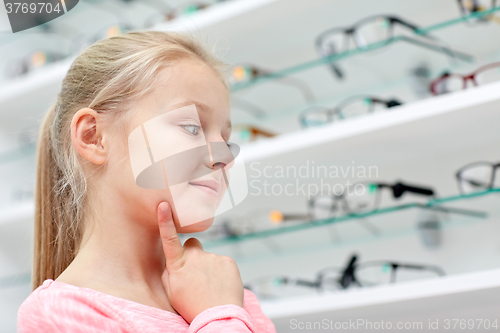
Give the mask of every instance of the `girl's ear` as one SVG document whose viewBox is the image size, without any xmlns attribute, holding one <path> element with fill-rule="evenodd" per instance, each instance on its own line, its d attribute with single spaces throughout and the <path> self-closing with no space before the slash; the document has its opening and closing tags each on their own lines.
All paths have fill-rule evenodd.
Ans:
<svg viewBox="0 0 500 333">
<path fill-rule="evenodd" d="M 108 148 L 103 136 L 103 121 L 101 116 L 97 112 L 90 108 L 82 108 L 73 116 L 71 124 L 71 134 L 72 142 L 79 154 L 84 158 L 94 164 L 99 165 L 103 164 L 107 160 L 108 152 Z"/>
</svg>

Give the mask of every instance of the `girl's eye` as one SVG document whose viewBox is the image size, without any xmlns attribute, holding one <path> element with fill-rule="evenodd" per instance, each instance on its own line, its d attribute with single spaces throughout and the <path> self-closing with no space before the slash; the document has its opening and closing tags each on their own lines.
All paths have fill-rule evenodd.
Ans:
<svg viewBox="0 0 500 333">
<path fill-rule="evenodd" d="M 192 134 L 197 136 L 199 129 L 202 127 L 195 125 L 181 125 L 181 127 L 182 127 Z"/>
</svg>

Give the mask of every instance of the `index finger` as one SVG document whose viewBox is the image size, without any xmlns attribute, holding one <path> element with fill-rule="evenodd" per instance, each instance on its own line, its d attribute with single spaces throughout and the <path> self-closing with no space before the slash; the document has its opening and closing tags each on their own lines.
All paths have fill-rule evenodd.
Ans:
<svg viewBox="0 0 500 333">
<path fill-rule="evenodd" d="M 161 239 L 166 260 L 166 266 L 173 264 L 182 258 L 184 251 L 183 247 L 178 236 L 174 222 L 172 216 L 172 211 L 170 206 L 168 202 L 161 202 L 158 207 L 158 220 Z"/>
</svg>

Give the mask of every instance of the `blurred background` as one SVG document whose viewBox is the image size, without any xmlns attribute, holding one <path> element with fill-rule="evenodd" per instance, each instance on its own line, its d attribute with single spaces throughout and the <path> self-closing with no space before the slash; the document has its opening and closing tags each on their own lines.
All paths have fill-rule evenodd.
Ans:
<svg viewBox="0 0 500 333">
<path fill-rule="evenodd" d="M 30 277 L 32 263 L 35 166 L 35 149 L 40 121 L 57 96 L 64 76 L 77 53 L 97 40 L 139 28 L 192 32 L 216 47 L 218 55 L 231 66 L 230 72 L 233 133 L 230 141 L 239 145 L 246 166 L 249 195 L 238 207 L 216 217 L 213 228 L 197 235 L 207 251 L 232 256 L 238 264 L 244 284 L 258 295 L 263 311 L 274 321 L 278 332 L 311 331 L 298 324 L 326 319 L 341 322 L 359 319 L 398 322 L 423 322 L 423 331 L 429 330 L 429 320 L 464 319 L 468 328 L 478 332 L 491 330 L 475 319 L 488 319 L 490 325 L 498 324 L 500 285 L 499 163 L 500 125 L 500 6 L 495 0 L 228 0 L 224 1 L 148 0 L 83 0 L 58 19 L 12 34 L 6 7 L 0 4 L 0 332 L 15 332 L 17 309 L 31 292 Z M 372 331 L 363 326 L 358 331 Z M 181 235 L 184 240 L 194 235 Z"/>
</svg>

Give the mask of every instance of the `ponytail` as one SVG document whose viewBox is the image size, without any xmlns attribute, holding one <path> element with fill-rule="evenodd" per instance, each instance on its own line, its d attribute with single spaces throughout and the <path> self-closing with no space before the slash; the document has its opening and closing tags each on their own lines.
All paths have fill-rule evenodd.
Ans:
<svg viewBox="0 0 500 333">
<path fill-rule="evenodd" d="M 40 130 L 37 151 L 37 176 L 35 201 L 34 236 L 34 250 L 32 284 L 33 291 L 47 279 L 55 279 L 64 271 L 74 258 L 81 233 L 81 225 L 74 227 L 75 217 L 67 208 L 68 194 L 61 190 L 60 185 L 65 177 L 58 166 L 56 154 L 54 152 L 55 147 L 52 129 L 55 118 L 57 102 L 49 110 L 43 120 Z"/>
<path fill-rule="evenodd" d="M 54 175 L 52 174 L 54 170 L 50 145 L 50 128 L 53 121 L 56 104 L 54 104 L 49 110 L 43 120 L 40 130 L 37 149 L 37 171 L 35 195 L 34 254 L 33 263 L 32 286 L 33 290 L 43 283 L 46 277 L 54 275 L 53 268 L 53 252 L 50 245 L 53 240 L 52 224 L 51 199 L 51 191 L 54 186 Z"/>
</svg>

